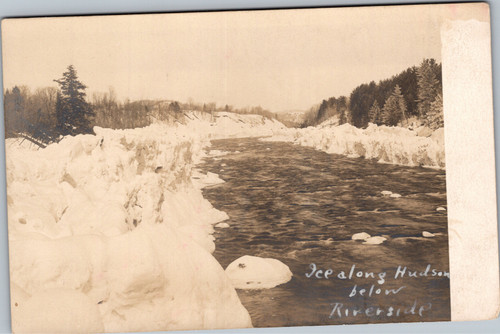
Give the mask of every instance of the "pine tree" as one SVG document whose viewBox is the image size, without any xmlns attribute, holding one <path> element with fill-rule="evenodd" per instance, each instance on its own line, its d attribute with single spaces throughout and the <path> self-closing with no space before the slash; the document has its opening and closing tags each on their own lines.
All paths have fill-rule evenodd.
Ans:
<svg viewBox="0 0 500 334">
<path fill-rule="evenodd" d="M 348 123 L 348 110 L 346 109 L 342 109 L 339 114 L 339 125 L 341 125 L 347 123 Z"/>
<path fill-rule="evenodd" d="M 57 92 L 55 108 L 56 118 L 56 128 L 59 133 L 65 135 L 69 133 L 70 133 L 70 129 L 67 118 L 67 114 L 64 108 L 63 107 L 63 99 L 60 91 Z"/>
<path fill-rule="evenodd" d="M 175 101 L 169 104 L 169 110 L 175 112 L 175 113 L 179 113 L 181 110 L 179 103 L 176 101 Z"/>
<path fill-rule="evenodd" d="M 374 124 L 379 124 L 380 120 L 380 113 L 381 111 L 377 101 L 375 100 L 373 104 L 368 113 L 369 121 L 370 122 Z"/>
<path fill-rule="evenodd" d="M 396 85 L 394 95 L 396 97 L 398 106 L 398 112 L 401 121 L 406 121 L 408 127 L 408 122 L 406 114 L 407 110 L 407 105 L 404 97 L 399 86 L 400 85 Z"/>
<path fill-rule="evenodd" d="M 26 112 L 26 100 L 18 86 L 15 86 L 10 93 L 8 90 L 7 90 L 4 96 L 4 110 L 5 130 L 6 134 L 11 135 L 17 133 L 26 131 L 26 128 L 24 120 Z"/>
<path fill-rule="evenodd" d="M 397 105 L 395 100 L 392 95 L 387 98 L 382 111 L 382 124 L 387 125 L 394 125 L 392 119 L 393 121 L 394 116 L 393 116 L 396 112 Z"/>
<path fill-rule="evenodd" d="M 425 122 L 427 126 L 434 130 L 436 129 L 444 126 L 443 103 L 442 96 L 441 94 L 437 94 L 435 100 L 431 103 L 429 112 L 427 113 L 426 117 Z"/>
<path fill-rule="evenodd" d="M 339 119 L 339 125 L 340 125 L 351 122 L 351 118 L 350 113 L 348 107 L 348 101 L 347 97 L 343 96 L 340 96 L 336 101 L 336 114 L 338 115 Z"/>
<path fill-rule="evenodd" d="M 436 77 L 434 69 L 436 65 L 434 59 L 424 59 L 417 71 L 418 101 L 418 113 L 421 118 L 426 118 L 426 114 L 429 112 L 432 103 L 435 99 L 439 89 L 439 81 Z"/>
<path fill-rule="evenodd" d="M 72 135 L 82 133 L 91 133 L 93 132 L 90 125 L 91 118 L 95 116 L 93 111 L 89 104 L 85 100 L 86 93 L 85 92 L 86 86 L 78 80 L 76 71 L 72 65 L 69 65 L 66 72 L 63 73 L 63 77 L 54 81 L 60 85 L 59 100 L 59 108 L 56 112 L 58 122 L 57 126 L 63 135 L 71 134 Z"/>
<path fill-rule="evenodd" d="M 394 91 L 387 99 L 384 105 L 382 113 L 382 123 L 386 125 L 392 126 L 396 126 L 401 120 L 406 119 L 406 103 L 400 89 L 399 85 L 396 85 Z"/>
</svg>

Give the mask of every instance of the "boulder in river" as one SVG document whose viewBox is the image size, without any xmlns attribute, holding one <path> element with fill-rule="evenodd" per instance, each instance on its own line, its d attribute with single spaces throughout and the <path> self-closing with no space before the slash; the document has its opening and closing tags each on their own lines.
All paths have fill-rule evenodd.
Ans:
<svg viewBox="0 0 500 334">
<path fill-rule="evenodd" d="M 247 255 L 241 257 L 229 264 L 225 271 L 230 280 L 235 288 L 240 289 L 261 289 L 272 288 L 278 285 L 283 284 L 289 281 L 293 275 L 288 266 L 278 260 L 270 258 L 264 258 Z"/>
</svg>

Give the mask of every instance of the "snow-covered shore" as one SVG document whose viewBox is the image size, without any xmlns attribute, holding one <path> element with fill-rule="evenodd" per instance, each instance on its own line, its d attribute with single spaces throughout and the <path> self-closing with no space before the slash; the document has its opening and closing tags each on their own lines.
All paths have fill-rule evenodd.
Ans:
<svg viewBox="0 0 500 334">
<path fill-rule="evenodd" d="M 378 162 L 409 166 L 420 166 L 436 168 L 445 168 L 444 130 L 441 128 L 434 131 L 424 127 L 413 130 L 401 127 L 378 126 L 370 123 L 366 129 L 357 128 L 349 124 L 337 125 L 338 120 L 332 119 L 326 121 L 318 126 L 301 129 L 293 128 L 287 128 L 270 137 L 261 139 L 267 141 L 282 141 L 293 142 L 300 145 L 313 147 L 324 152 L 345 155 L 351 157 L 363 157 L 367 159 L 376 159 Z"/>
<path fill-rule="evenodd" d="M 82 135 L 65 138 L 60 142 L 39 150 L 19 145 L 12 140 L 7 140 L 8 218 L 10 246 L 11 294 L 13 327 L 17 332 L 94 331 L 144 331 L 186 329 L 251 327 L 251 320 L 223 269 L 211 254 L 214 250 L 213 225 L 227 218 L 226 214 L 215 209 L 201 194 L 201 187 L 207 182 L 213 182 L 214 176 L 208 176 L 205 183 L 193 182 L 193 166 L 205 156 L 204 148 L 210 145 L 209 139 L 269 135 L 283 127 L 281 123 L 265 119 L 260 116 L 219 113 L 213 115 L 189 113 L 183 122 L 171 124 L 156 124 L 145 128 L 128 130 L 95 129 L 96 135 Z M 64 317 L 82 313 L 97 321 L 73 321 Z M 67 307 L 72 308 L 70 312 L 58 312 Z"/>
<path fill-rule="evenodd" d="M 10 248 L 11 292 L 13 327 L 17 332 L 132 331 L 251 327 L 251 318 L 239 300 L 233 285 L 221 266 L 211 254 L 215 248 L 213 237 L 214 225 L 228 218 L 226 213 L 217 210 L 202 196 L 201 187 L 222 182 L 215 174 L 202 174 L 193 167 L 204 158 L 211 139 L 259 136 L 272 141 L 290 141 L 332 153 L 376 159 L 382 162 L 414 166 L 419 165 L 444 168 L 443 129 L 424 135 L 422 131 L 371 125 L 366 129 L 359 129 L 346 124 L 341 126 L 328 122 L 314 128 L 291 129 L 278 122 L 255 115 L 240 115 L 221 112 L 214 115 L 191 112 L 179 121 L 169 124 L 154 124 L 145 128 L 125 130 L 95 129 L 96 135 L 82 135 L 65 138 L 60 142 L 38 150 L 15 139 L 8 139 L 6 144 L 8 219 Z M 84 315 L 81 322 L 74 320 L 76 315 Z M 70 307 L 72 312 L 59 312 Z"/>
</svg>

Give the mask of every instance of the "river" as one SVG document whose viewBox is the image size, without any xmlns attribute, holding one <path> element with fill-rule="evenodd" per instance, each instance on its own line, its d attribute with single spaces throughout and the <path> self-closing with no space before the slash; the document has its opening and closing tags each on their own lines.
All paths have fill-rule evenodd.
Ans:
<svg viewBox="0 0 500 334">
<path fill-rule="evenodd" d="M 448 240 L 446 211 L 437 208 L 446 208 L 445 171 L 425 168 L 396 166 L 363 159 L 325 153 L 314 149 L 282 142 L 264 142 L 254 138 L 214 140 L 210 149 L 225 151 L 227 155 L 207 158 L 198 166 L 202 171 L 216 173 L 225 183 L 205 188 L 202 194 L 218 209 L 229 214 L 229 228 L 219 229 L 214 233 L 216 246 L 214 256 L 224 268 L 238 257 L 245 255 L 275 258 L 288 265 L 293 274 L 291 281 L 271 289 L 255 290 L 237 290 L 240 299 L 249 312 L 255 327 L 320 325 L 356 323 L 450 320 L 449 279 L 443 276 L 406 277 L 394 279 L 394 274 L 398 266 L 423 273 L 428 265 L 440 272 L 448 271 Z M 371 277 L 353 280 L 308 278 L 306 274 L 311 272 L 311 263 L 322 269 L 331 268 L 335 275 L 341 271 L 348 272 L 354 264 L 357 270 L 388 274 L 385 283 L 380 285 Z M 378 316 L 336 314 L 330 317 L 333 306 L 340 301 L 345 308 L 368 308 L 373 305 L 385 308 L 385 312 Z M 399 293 L 349 297 L 355 284 L 368 290 L 373 282 L 376 288 L 395 289 L 405 286 Z M 368 245 L 350 239 L 352 235 L 360 232 L 388 238 L 382 245 Z M 389 191 L 402 195 L 398 198 L 384 196 L 381 191 Z M 420 305 L 429 305 L 430 309 L 417 315 Z M 431 238 L 421 237 L 424 230 L 436 235 Z M 386 309 L 394 306 L 394 314 L 389 315 Z M 416 302 L 416 312 L 411 312 L 411 306 Z M 395 310 L 401 307 L 401 313 L 396 317 Z"/>
</svg>

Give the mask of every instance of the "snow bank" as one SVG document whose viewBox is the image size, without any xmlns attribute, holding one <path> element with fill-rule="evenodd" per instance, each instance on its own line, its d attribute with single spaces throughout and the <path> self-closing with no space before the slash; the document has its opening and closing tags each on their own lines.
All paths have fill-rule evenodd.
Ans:
<svg viewBox="0 0 500 334">
<path fill-rule="evenodd" d="M 264 141 L 289 141 L 300 145 L 312 147 L 328 153 L 340 154 L 352 157 L 363 157 L 369 159 L 375 159 L 379 162 L 410 166 L 421 166 L 437 168 L 445 168 L 444 132 L 442 128 L 429 133 L 420 128 L 415 130 L 399 127 L 378 126 L 370 123 L 366 129 L 357 128 L 349 124 L 336 125 L 336 120 L 328 120 L 316 127 L 310 127 L 303 129 L 292 129 L 288 128 L 278 132 L 270 138 L 263 138 Z"/>
<path fill-rule="evenodd" d="M 207 136 L 212 139 L 227 138 L 252 137 L 271 136 L 286 129 L 284 125 L 278 121 L 273 119 L 269 119 L 259 115 L 243 115 L 226 112 L 216 112 L 213 116 L 207 113 L 195 112 L 189 112 L 187 116 L 188 133 L 196 132 L 196 133 Z M 211 153 L 222 153 L 215 151 Z"/>
<path fill-rule="evenodd" d="M 246 255 L 241 257 L 229 264 L 225 271 L 234 286 L 239 289 L 259 289 L 272 288 L 278 285 L 286 283 L 292 278 L 292 273 L 288 266 L 278 260 L 270 258 L 263 258 Z"/>
<path fill-rule="evenodd" d="M 56 289 L 40 292 L 34 295 L 24 304 L 18 306 L 19 310 L 16 310 L 16 315 L 13 319 L 13 327 L 17 332 L 24 333 L 64 333 L 81 332 L 90 333 L 103 332 L 104 329 L 97 304 L 93 303 L 85 294 L 74 290 L 64 289 Z"/>
<path fill-rule="evenodd" d="M 7 188 L 12 302 L 18 303 L 13 312 L 14 330 L 46 332 L 127 331 L 251 327 L 251 320 L 223 269 L 211 254 L 214 250 L 213 225 L 228 218 L 226 213 L 217 210 L 202 196 L 201 187 L 222 181 L 214 174 L 193 173 L 193 168 L 205 155 L 204 149 L 212 138 L 271 135 L 283 127 L 281 123 L 258 116 L 218 113 L 214 115 L 187 113 L 186 123 L 156 124 L 141 129 L 119 130 L 95 128 L 96 135 L 66 137 L 58 143 L 36 150 L 31 145 L 7 145 Z M 53 316 L 62 309 L 68 309 L 69 315 L 80 314 L 87 315 L 87 320 L 97 318 L 94 324 L 71 322 L 61 319 L 59 330 L 55 326 L 58 319 Z"/>
<path fill-rule="evenodd" d="M 12 279 L 28 293 L 33 295 L 26 303 L 29 312 L 19 312 L 16 316 L 17 321 L 24 323 L 29 319 L 21 316 L 33 314 L 28 305 L 37 293 L 46 289 L 53 289 L 43 300 L 35 302 L 35 305 L 58 303 L 57 294 L 68 289 L 85 295 L 93 306 L 98 310 L 106 331 L 127 331 L 205 328 L 247 327 L 252 325 L 249 316 L 241 304 L 234 289 L 218 263 L 208 252 L 166 224 L 148 225 L 144 223 L 131 232 L 108 238 L 89 235 L 69 237 L 52 240 L 37 240 L 29 239 L 14 241 L 11 246 L 12 255 Z M 52 314 L 42 307 L 37 310 L 40 319 Z M 78 310 L 80 306 L 68 302 L 65 307 Z M 78 326 L 70 330 L 59 330 L 65 332 L 80 331 Z M 57 323 L 45 324 L 56 328 Z M 41 327 L 37 332 L 48 327 Z"/>
</svg>

